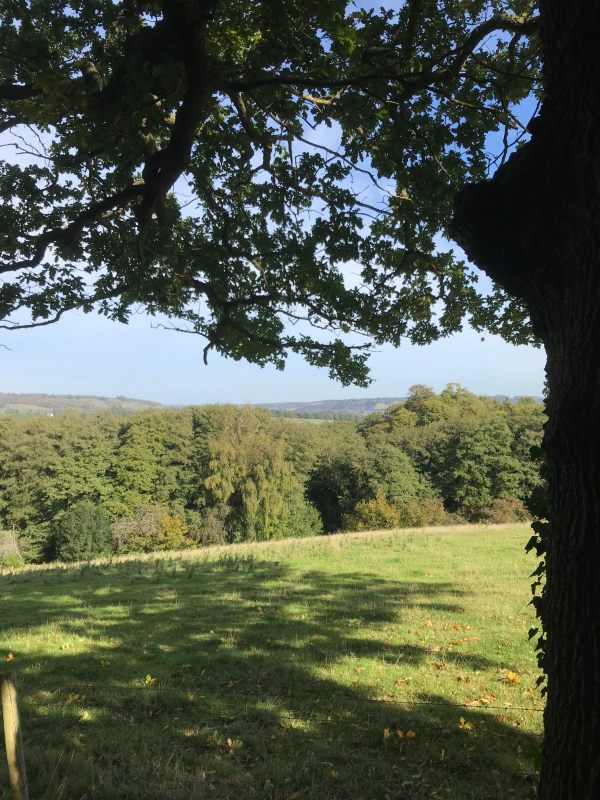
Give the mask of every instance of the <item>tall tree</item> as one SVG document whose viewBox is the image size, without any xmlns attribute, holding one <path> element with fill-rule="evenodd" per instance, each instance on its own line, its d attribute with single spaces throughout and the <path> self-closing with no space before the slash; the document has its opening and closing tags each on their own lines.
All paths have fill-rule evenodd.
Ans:
<svg viewBox="0 0 600 800">
<path fill-rule="evenodd" d="M 109 413 L 85 417 L 69 414 L 53 418 L 34 417 L 16 421 L 5 431 L 0 450 L 0 519 L 2 523 L 22 531 L 25 549 L 29 557 L 34 559 L 51 555 L 53 534 L 57 523 L 72 504 L 84 499 L 96 502 L 104 501 L 111 492 L 107 474 L 117 436 L 118 418 Z"/>
<path fill-rule="evenodd" d="M 71 0 L 5 1 L 0 28 L 0 128 L 15 150 L 2 150 L 0 232 L 0 314 L 8 328 L 48 323 L 72 308 L 92 309 L 124 321 L 135 304 L 172 316 L 175 326 L 199 333 L 225 355 L 283 366 L 287 351 L 299 352 L 344 381 L 366 381 L 366 351 L 352 351 L 343 336 L 354 328 L 397 343 L 404 335 L 422 343 L 459 329 L 466 314 L 476 327 L 497 331 L 515 342 L 528 340 L 527 316 L 547 349 L 550 422 L 546 431 L 551 517 L 546 537 L 548 573 L 544 610 L 547 641 L 548 702 L 540 797 L 582 799 L 600 795 L 600 695 L 588 689 L 600 682 L 600 610 L 595 599 L 600 559 L 600 460 L 597 456 L 599 243 L 600 174 L 598 168 L 600 62 L 596 58 L 600 5 L 582 0 L 454 0 L 443 5 L 427 0 L 410 0 L 375 11 L 337 0 L 318 0 L 244 3 L 240 0 Z M 495 282 L 494 292 L 480 295 L 469 267 L 437 244 L 439 233 L 451 235 Z M 303 319 L 332 331 L 332 339 L 287 331 L 284 322 Z M 528 126 L 519 116 L 527 97 L 542 107 Z M 344 265 L 361 264 L 361 285 L 345 280 Z M 500 131 L 501 144 L 495 158 L 488 158 L 487 142 Z"/>
<path fill-rule="evenodd" d="M 270 418 L 265 411 L 248 407 L 223 406 L 213 411 L 211 423 L 212 431 L 207 443 L 208 455 L 207 475 L 202 479 L 211 506 L 223 505 L 227 510 L 227 526 L 233 540 L 267 540 L 289 535 L 290 517 L 297 521 L 302 517 L 302 508 L 305 503 L 300 483 L 287 456 L 285 438 L 270 431 Z M 306 534 L 317 532 L 317 516 L 310 517 L 310 511 L 305 512 Z"/>
<path fill-rule="evenodd" d="M 161 412 L 153 410 L 135 413 L 122 428 L 118 445 L 115 449 L 110 470 L 112 489 L 105 505 L 111 513 L 129 515 L 141 506 L 151 502 L 156 495 L 162 470 L 162 463 L 165 458 L 166 418 Z"/>
</svg>

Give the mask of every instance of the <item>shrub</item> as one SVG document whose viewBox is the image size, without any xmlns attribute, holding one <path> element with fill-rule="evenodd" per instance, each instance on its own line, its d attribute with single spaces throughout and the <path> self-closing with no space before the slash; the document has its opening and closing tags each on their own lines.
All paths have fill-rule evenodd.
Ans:
<svg viewBox="0 0 600 800">
<path fill-rule="evenodd" d="M 458 512 L 450 512 L 446 511 L 445 521 L 444 524 L 447 525 L 461 525 L 468 524 L 469 520 Z"/>
<path fill-rule="evenodd" d="M 227 527 L 228 507 L 223 504 L 218 504 L 204 509 L 200 512 L 188 512 L 190 517 L 189 522 L 189 535 L 196 543 L 203 546 L 227 544 L 230 538 Z"/>
<path fill-rule="evenodd" d="M 292 537 L 305 537 L 317 535 L 323 533 L 323 524 L 321 516 L 315 507 L 296 492 L 291 495 L 280 516 L 280 521 L 275 527 L 275 533 L 271 538 L 278 539 Z"/>
<path fill-rule="evenodd" d="M 344 516 L 342 524 L 343 529 L 357 531 L 396 528 L 401 526 L 401 514 L 399 509 L 388 501 L 384 495 L 378 493 L 375 497 L 358 502 L 351 513 Z"/>
<path fill-rule="evenodd" d="M 193 539 L 189 536 L 187 525 L 181 516 L 176 513 L 170 513 L 168 509 L 158 504 L 140 506 L 133 516 L 120 518 L 112 526 L 112 539 L 115 550 L 122 553 L 137 552 L 148 552 L 160 550 L 184 549 L 194 545 Z"/>
<path fill-rule="evenodd" d="M 432 497 L 411 500 L 399 507 L 391 503 L 382 494 L 378 494 L 373 498 L 357 503 L 353 512 L 344 518 L 344 530 L 369 530 L 411 527 L 420 527 L 449 524 L 449 516 L 445 509 L 441 499 Z"/>
<path fill-rule="evenodd" d="M 104 508 L 87 499 L 73 505 L 63 516 L 55 532 L 55 539 L 56 555 L 60 560 L 67 561 L 87 560 L 110 554 L 111 550 L 111 523 L 109 515 Z"/>
<path fill-rule="evenodd" d="M 13 553 L 11 554 L 6 554 L 0 555 L 0 568 L 4 567 L 7 568 L 14 568 L 23 566 L 25 563 L 24 559 L 18 554 Z"/>
<path fill-rule="evenodd" d="M 444 507 L 442 500 L 438 498 L 429 497 L 418 500 L 410 500 L 401 510 L 401 525 L 404 527 L 423 527 L 427 526 L 448 524 L 448 515 Z"/>
<path fill-rule="evenodd" d="M 517 498 L 513 497 L 501 497 L 493 500 L 491 504 L 481 510 L 477 515 L 476 522 L 483 522 L 491 524 L 524 522 L 531 520 L 531 515 L 523 502 Z"/>
</svg>

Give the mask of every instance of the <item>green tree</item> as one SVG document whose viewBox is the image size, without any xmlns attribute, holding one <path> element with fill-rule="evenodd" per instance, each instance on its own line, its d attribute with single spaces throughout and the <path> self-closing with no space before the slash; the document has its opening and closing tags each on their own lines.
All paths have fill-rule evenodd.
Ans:
<svg viewBox="0 0 600 800">
<path fill-rule="evenodd" d="M 528 502 L 533 493 L 537 491 L 542 484 L 539 462 L 532 457 L 532 448 L 539 450 L 542 440 L 543 429 L 546 419 L 543 404 L 531 398 L 521 398 L 516 403 L 506 403 L 506 421 L 512 433 L 512 441 L 511 450 L 519 466 L 520 498 Z"/>
<path fill-rule="evenodd" d="M 393 506 L 400 514 L 407 505 L 418 499 L 433 495 L 432 489 L 427 479 L 420 476 L 408 457 L 402 450 L 391 443 L 373 415 L 366 426 L 357 426 L 353 423 L 347 422 L 329 426 L 321 441 L 321 450 L 306 480 L 306 494 L 322 516 L 324 530 L 328 533 L 347 527 L 357 504 L 373 501 L 378 496 Z"/>
<path fill-rule="evenodd" d="M 381 417 L 381 422 L 367 420 L 359 426 L 366 437 L 380 436 L 389 446 L 399 449 L 411 459 L 419 474 L 429 480 L 435 492 L 442 497 L 447 510 L 471 520 L 478 520 L 490 505 L 495 504 L 494 518 L 498 519 L 504 507 L 510 522 L 518 508 L 523 513 L 522 501 L 526 501 L 541 482 L 539 466 L 531 457 L 530 448 L 540 444 L 541 430 L 545 417 L 542 405 L 535 401 L 503 402 L 487 397 L 478 397 L 456 384 L 450 384 L 438 395 L 427 387 L 412 387 L 406 403 L 387 410 Z M 520 502 L 500 504 L 495 502 L 501 498 Z"/>
<path fill-rule="evenodd" d="M 67 414 L 56 417 L 35 417 L 16 421 L 7 431 L 0 449 L 0 512 L 6 525 L 20 529 L 27 557 L 32 561 L 52 556 L 53 541 L 52 530 L 68 508 L 79 500 L 88 499 L 94 502 L 103 502 L 110 490 L 107 474 L 116 440 L 118 421 L 111 413 L 88 417 Z"/>
<path fill-rule="evenodd" d="M 0 23 L 0 128 L 14 144 L 29 125 L 41 156 L 3 150 L 0 189 L 4 201 L 0 215 L 0 315 L 9 327 L 48 323 L 70 308 L 93 309 L 123 321 L 138 304 L 178 319 L 175 325 L 205 335 L 209 345 L 232 357 L 284 365 L 286 352 L 298 352 L 344 381 L 366 380 L 366 352 L 351 352 L 344 334 L 354 328 L 398 344 L 403 335 L 422 343 L 459 329 L 467 315 L 477 328 L 493 330 L 516 342 L 528 340 L 527 316 L 548 354 L 549 418 L 544 445 L 548 461 L 550 527 L 546 534 L 548 578 L 542 611 L 547 634 L 548 709 L 540 797 L 585 797 L 599 794 L 600 700 L 590 702 L 588 688 L 600 679 L 596 645 L 600 614 L 595 598 L 600 560 L 600 461 L 596 454 L 599 341 L 600 178 L 595 165 L 600 128 L 597 41 L 600 7 L 585 0 L 460 0 L 442 5 L 413 0 L 372 11 L 340 0 L 304 3 L 179 0 L 76 2 L 36 0 L 8 4 Z M 437 246 L 439 233 L 452 236 L 496 284 L 492 293 L 478 293 L 473 273 L 457 256 Z M 332 331 L 332 340 L 287 331 L 283 321 L 302 317 Z M 362 266 L 359 287 L 344 282 L 343 266 L 350 261 Z M 196 198 L 192 213 L 179 198 L 181 185 Z M 498 153 L 489 161 L 487 147 L 500 130 Z M 529 124 L 518 117 L 523 108 L 537 112 Z"/>
<path fill-rule="evenodd" d="M 326 533 L 331 533 L 341 529 L 344 524 L 344 518 L 350 515 L 358 502 L 370 499 L 376 493 L 376 484 L 371 456 L 362 437 L 358 435 L 352 423 L 337 423 L 335 433 L 336 435 L 330 438 L 309 474 L 306 484 L 306 496 L 319 512 L 323 521 L 323 528 Z"/>
<path fill-rule="evenodd" d="M 379 437 L 370 437 L 367 443 L 371 458 L 374 485 L 377 493 L 384 495 L 387 500 L 401 511 L 416 502 L 433 496 L 434 492 L 432 487 L 427 478 L 419 474 L 407 454 L 399 448 Z"/>
<path fill-rule="evenodd" d="M 207 492 L 207 506 L 227 505 L 227 527 L 233 540 L 261 540 L 281 538 L 285 531 L 289 532 L 293 521 L 303 519 L 306 528 L 309 512 L 301 514 L 303 499 L 302 487 L 287 456 L 286 440 L 272 430 L 271 421 L 266 412 L 246 406 L 241 408 L 223 406 L 213 413 L 212 430 L 208 439 L 208 468 L 203 484 Z"/>
<path fill-rule="evenodd" d="M 88 500 L 83 500 L 76 503 L 64 513 L 60 521 L 55 534 L 56 555 L 60 560 L 67 561 L 87 560 L 110 554 L 111 550 L 111 522 L 109 514 L 100 506 Z"/>
<path fill-rule="evenodd" d="M 519 495 L 519 466 L 511 451 L 512 435 L 506 423 L 500 416 L 490 417 L 481 416 L 464 420 L 451 426 L 438 462 L 435 467 L 434 483 L 438 486 L 450 511 L 457 511 L 468 519 L 477 520 L 485 508 L 491 505 L 492 501 L 501 497 L 514 497 Z"/>
<path fill-rule="evenodd" d="M 164 446 L 160 460 L 156 485 L 155 500 L 168 506 L 179 505 L 192 508 L 197 491 L 198 477 L 194 463 L 193 411 L 190 407 L 179 411 L 161 411 L 165 423 Z"/>
<path fill-rule="evenodd" d="M 151 502 L 156 494 L 161 473 L 161 467 L 165 454 L 166 421 L 163 413 L 159 411 L 145 411 L 134 414 L 122 428 L 110 471 L 112 486 L 111 494 L 106 507 L 115 515 L 131 514 L 140 507 Z"/>
</svg>

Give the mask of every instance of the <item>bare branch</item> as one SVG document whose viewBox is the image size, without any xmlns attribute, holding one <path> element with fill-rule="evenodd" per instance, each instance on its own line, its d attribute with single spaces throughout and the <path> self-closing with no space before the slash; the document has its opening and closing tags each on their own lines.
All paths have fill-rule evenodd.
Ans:
<svg viewBox="0 0 600 800">
<path fill-rule="evenodd" d="M 0 329 L 9 330 L 21 330 L 37 328 L 47 326 L 53 324 L 59 320 L 66 311 L 72 310 L 78 306 L 73 305 L 67 308 L 60 309 L 54 317 L 45 320 L 28 323 L 12 323 L 9 321 L 0 324 Z"/>
</svg>

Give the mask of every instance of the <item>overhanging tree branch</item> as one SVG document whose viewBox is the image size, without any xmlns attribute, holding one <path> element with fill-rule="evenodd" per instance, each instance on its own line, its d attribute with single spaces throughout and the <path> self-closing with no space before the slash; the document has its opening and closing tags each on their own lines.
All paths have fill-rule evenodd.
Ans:
<svg viewBox="0 0 600 800">
<path fill-rule="evenodd" d="M 8 273 L 39 266 L 44 258 L 47 250 L 51 245 L 67 245 L 75 241 L 89 225 L 101 219 L 104 214 L 122 206 L 126 206 L 135 198 L 142 195 L 145 186 L 141 183 L 132 185 L 100 201 L 89 205 L 70 223 L 63 227 L 47 230 L 35 238 L 34 253 L 30 259 L 14 262 L 0 263 L 0 273 Z"/>
<path fill-rule="evenodd" d="M 142 201 L 135 212 L 140 226 L 139 249 L 142 254 L 152 214 L 156 207 L 183 172 L 189 163 L 198 128 L 206 112 L 206 103 L 210 96 L 211 89 L 208 77 L 209 72 L 205 47 L 205 27 L 214 11 L 215 0 L 205 0 L 196 5 L 178 0 L 164 8 L 165 20 L 179 36 L 183 50 L 183 63 L 185 72 L 186 86 L 180 107 L 176 114 L 167 146 L 150 157 L 146 163 L 143 173 L 145 189 Z"/>
<path fill-rule="evenodd" d="M 495 32 L 510 32 L 522 35 L 530 35 L 539 28 L 539 17 L 502 14 L 497 14 L 474 28 L 461 46 L 456 50 L 450 63 L 446 67 L 415 72 L 399 72 L 397 67 L 373 70 L 363 74 L 334 79 L 291 72 L 287 73 L 252 75 L 228 78 L 224 77 L 215 81 L 215 88 L 226 91 L 233 90 L 239 91 L 250 90 L 271 86 L 282 86 L 330 89 L 349 87 L 359 87 L 374 81 L 388 80 L 393 83 L 400 83 L 411 93 L 437 83 L 445 82 L 457 76 L 468 59 L 486 37 Z M 398 67 L 404 62 L 403 54 L 391 48 L 377 48 L 377 51 L 398 55 Z"/>
<path fill-rule="evenodd" d="M 34 98 L 41 95 L 42 91 L 36 88 L 31 84 L 20 84 L 0 83 L 0 101 L 15 101 Z"/>
</svg>

